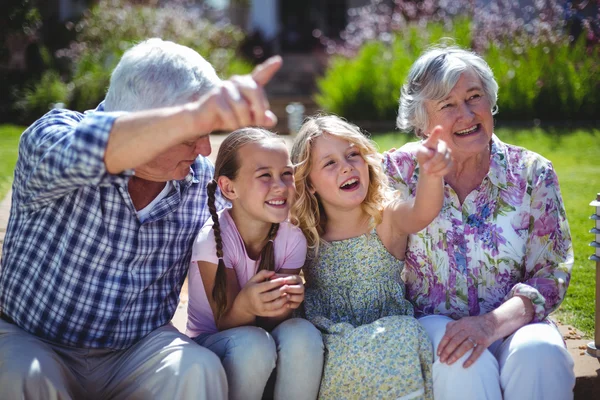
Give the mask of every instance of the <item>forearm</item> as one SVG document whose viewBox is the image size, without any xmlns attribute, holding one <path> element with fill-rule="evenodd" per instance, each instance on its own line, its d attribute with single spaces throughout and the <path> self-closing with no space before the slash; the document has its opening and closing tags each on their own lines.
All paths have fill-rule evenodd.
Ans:
<svg viewBox="0 0 600 400">
<path fill-rule="evenodd" d="M 237 327 L 242 326 L 252 325 L 256 325 L 257 317 L 246 310 L 244 306 L 237 301 L 234 301 L 231 307 L 216 321 L 216 325 L 219 330 L 220 331 Z"/>
<path fill-rule="evenodd" d="M 167 149 L 177 144 L 199 137 L 201 132 L 193 132 L 194 123 L 191 111 L 185 105 L 131 113 L 117 118 L 110 133 L 105 153 L 104 160 L 107 171 L 113 174 L 119 173 L 125 170 L 135 168 L 148 162 Z"/>
<path fill-rule="evenodd" d="M 444 198 L 444 185 L 443 178 L 431 176 L 426 174 L 421 174 L 418 181 L 415 196 L 413 207 L 413 212 L 416 220 L 421 222 L 425 226 L 429 224 L 440 212 Z"/>
<path fill-rule="evenodd" d="M 534 310 L 532 302 L 528 298 L 521 296 L 514 296 L 505 302 L 497 308 L 489 313 L 482 316 L 494 326 L 494 341 L 509 336 L 521 327 L 531 322 L 534 316 Z"/>
</svg>

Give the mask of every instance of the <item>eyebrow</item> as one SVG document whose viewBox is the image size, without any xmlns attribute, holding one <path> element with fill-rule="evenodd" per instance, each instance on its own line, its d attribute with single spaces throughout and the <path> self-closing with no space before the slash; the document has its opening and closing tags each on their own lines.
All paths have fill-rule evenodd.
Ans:
<svg viewBox="0 0 600 400">
<path fill-rule="evenodd" d="M 468 89 L 467 89 L 466 93 L 469 93 L 475 91 L 481 91 L 483 90 L 481 86 L 475 85 Z M 451 96 L 447 96 L 447 97 L 436 102 L 436 105 L 440 105 L 439 104 L 447 101 L 450 97 Z"/>
<path fill-rule="evenodd" d="M 273 167 L 267 166 L 262 166 L 264 167 L 259 167 L 255 169 L 255 172 L 264 171 L 262 170 L 267 170 L 267 171 L 271 169 Z M 289 164 L 283 167 L 284 168 L 288 168 L 293 169 L 293 165 L 291 164 Z"/>
</svg>

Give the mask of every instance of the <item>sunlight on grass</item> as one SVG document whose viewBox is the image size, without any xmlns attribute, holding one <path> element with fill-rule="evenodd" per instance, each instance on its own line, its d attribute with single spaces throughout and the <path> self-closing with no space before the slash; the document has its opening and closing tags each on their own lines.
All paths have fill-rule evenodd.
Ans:
<svg viewBox="0 0 600 400">
<path fill-rule="evenodd" d="M 593 235 L 588 232 L 594 225 L 589 216 L 596 210 L 588 205 L 600 190 L 600 130 L 553 131 L 547 132 L 540 129 L 528 130 L 505 129 L 497 129 L 496 134 L 505 142 L 521 146 L 538 153 L 552 161 L 558 175 L 574 245 L 575 259 L 571 281 L 566 298 L 555 316 L 564 323 L 571 324 L 583 331 L 586 335 L 591 336 L 594 330 L 595 296 L 595 263 L 587 259 L 594 251 L 588 245 L 593 239 Z M 372 137 L 378 144 L 381 151 L 394 147 L 399 147 L 406 142 L 415 140 L 414 136 L 397 132 Z"/>
<path fill-rule="evenodd" d="M 13 172 L 17 157 L 17 153 L 19 138 L 25 128 L 23 127 L 11 125 L 0 125 L 0 201 L 2 200 L 10 188 L 13 178 Z"/>
</svg>

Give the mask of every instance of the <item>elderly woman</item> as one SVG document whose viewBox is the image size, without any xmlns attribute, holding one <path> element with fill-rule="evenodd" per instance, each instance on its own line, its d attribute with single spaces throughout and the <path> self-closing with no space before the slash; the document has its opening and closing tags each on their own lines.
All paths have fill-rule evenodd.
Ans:
<svg viewBox="0 0 600 400">
<path fill-rule="evenodd" d="M 415 62 L 402 89 L 397 124 L 401 130 L 413 130 L 420 138 L 426 138 L 436 125 L 443 128 L 442 139 L 446 142 L 454 158 L 453 170 L 445 177 L 445 198 L 441 213 L 427 228 L 409 237 L 404 276 L 408 290 L 408 296 L 434 345 L 434 394 L 436 399 L 572 399 L 575 380 L 572 360 L 556 327 L 547 318 L 563 299 L 569 282 L 573 256 L 570 234 L 556 175 L 550 162 L 536 153 L 502 142 L 493 132 L 493 115 L 496 110 L 498 86 L 487 63 L 476 54 L 456 47 L 430 49 Z M 391 183 L 407 197 L 414 197 L 419 174 L 416 156 L 417 143 L 409 143 L 396 151 L 385 154 L 384 164 Z"/>
</svg>

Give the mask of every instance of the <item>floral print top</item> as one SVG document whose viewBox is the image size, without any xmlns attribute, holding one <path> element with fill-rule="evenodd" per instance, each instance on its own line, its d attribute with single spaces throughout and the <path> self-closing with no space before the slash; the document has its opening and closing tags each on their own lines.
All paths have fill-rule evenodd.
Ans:
<svg viewBox="0 0 600 400">
<path fill-rule="evenodd" d="M 404 274 L 408 297 L 414 304 L 417 315 L 443 314 L 455 319 L 488 313 L 513 296 L 518 295 L 526 297 L 532 301 L 535 313 L 534 322 L 543 321 L 563 300 L 568 286 L 573 260 L 573 251 L 568 224 L 556 174 L 550 161 L 535 153 L 519 147 L 503 143 L 494 134 L 491 141 L 491 155 L 489 172 L 480 185 L 467 196 L 461 206 L 456 193 L 449 185 L 445 185 L 444 203 L 441 212 L 427 228 L 409 237 Z M 417 143 L 409 143 L 394 152 L 384 154 L 384 168 L 394 188 L 405 198 L 414 197 L 419 171 L 415 155 Z"/>
</svg>

